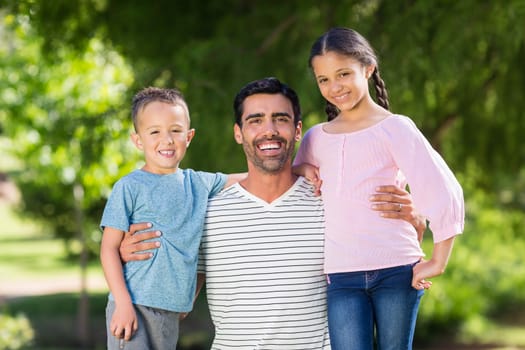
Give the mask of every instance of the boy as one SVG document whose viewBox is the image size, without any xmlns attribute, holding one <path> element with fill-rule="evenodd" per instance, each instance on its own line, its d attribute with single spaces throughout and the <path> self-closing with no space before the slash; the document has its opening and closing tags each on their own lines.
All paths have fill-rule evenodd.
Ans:
<svg viewBox="0 0 525 350">
<path fill-rule="evenodd" d="M 190 127 L 189 110 L 181 93 L 174 89 L 163 89 L 150 87 L 142 90 L 133 97 L 132 114 L 134 130 L 130 137 L 136 147 L 144 153 L 145 165 L 122 178 L 115 184 L 104 211 L 101 222 L 103 233 L 101 248 L 101 260 L 110 292 L 106 313 L 108 350 L 122 348 L 126 340 L 126 349 L 175 349 L 178 338 L 180 314 L 191 311 L 195 292 L 197 256 L 208 198 L 242 178 L 240 174 L 228 176 L 220 173 L 197 172 L 190 169 L 179 169 L 179 165 L 195 133 Z M 122 265 L 119 255 L 119 247 L 124 234 L 130 225 L 137 222 L 150 222 L 162 233 L 161 247 L 152 252 L 152 259 Z"/>
</svg>

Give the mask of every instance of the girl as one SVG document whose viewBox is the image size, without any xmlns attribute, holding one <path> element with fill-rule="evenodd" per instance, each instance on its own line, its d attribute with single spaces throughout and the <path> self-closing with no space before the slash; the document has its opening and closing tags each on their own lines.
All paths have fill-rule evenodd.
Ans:
<svg viewBox="0 0 525 350">
<path fill-rule="evenodd" d="M 311 164 L 319 168 L 326 219 L 325 236 L 325 270 L 328 280 L 328 313 L 330 336 L 333 349 L 373 349 L 375 328 L 378 349 L 411 349 L 420 298 L 431 283 L 425 279 L 443 274 L 453 246 L 454 237 L 462 232 L 464 223 L 464 206 L 462 189 L 449 167 L 408 117 L 389 112 L 387 91 L 379 73 L 376 55 L 367 40 L 354 30 L 343 28 L 334 28 L 318 38 L 312 47 L 309 62 L 321 93 L 327 102 L 328 122 L 314 126 L 305 134 L 294 164 Z M 403 188 L 409 183 L 415 206 L 429 221 L 433 232 L 434 246 L 432 258 L 424 260 L 415 229 L 405 221 L 378 217 L 369 207 L 368 198 L 378 185 L 387 183 Z M 374 81 L 377 103 L 371 98 L 368 87 L 370 77 Z M 398 205 L 397 211 L 403 211 L 402 205 Z"/>
</svg>

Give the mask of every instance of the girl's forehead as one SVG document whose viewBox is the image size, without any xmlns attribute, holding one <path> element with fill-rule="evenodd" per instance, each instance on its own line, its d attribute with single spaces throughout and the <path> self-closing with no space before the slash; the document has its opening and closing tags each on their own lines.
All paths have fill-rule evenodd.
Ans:
<svg viewBox="0 0 525 350">
<path fill-rule="evenodd" d="M 328 52 L 324 54 L 316 56 L 312 59 L 312 67 L 316 72 L 323 71 L 336 71 L 342 69 L 357 69 L 363 66 L 357 59 L 351 56 L 338 53 L 334 52 Z"/>
</svg>

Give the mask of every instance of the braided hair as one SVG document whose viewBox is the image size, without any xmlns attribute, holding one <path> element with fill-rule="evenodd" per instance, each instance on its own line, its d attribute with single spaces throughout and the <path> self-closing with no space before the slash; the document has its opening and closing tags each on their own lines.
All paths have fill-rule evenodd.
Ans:
<svg viewBox="0 0 525 350">
<path fill-rule="evenodd" d="M 342 27 L 337 27 L 331 29 L 318 38 L 313 44 L 310 52 L 309 63 L 310 68 L 312 68 L 312 61 L 315 56 L 323 55 L 327 52 L 331 51 L 354 58 L 364 66 L 375 65 L 375 69 L 372 75 L 376 96 L 377 103 L 382 107 L 389 110 L 388 94 L 385 84 L 380 75 L 378 65 L 378 59 L 373 49 L 369 43 L 364 37 L 354 30 Z M 326 101 L 325 111 L 329 121 L 335 118 L 340 112 L 337 107 L 330 102 Z"/>
</svg>

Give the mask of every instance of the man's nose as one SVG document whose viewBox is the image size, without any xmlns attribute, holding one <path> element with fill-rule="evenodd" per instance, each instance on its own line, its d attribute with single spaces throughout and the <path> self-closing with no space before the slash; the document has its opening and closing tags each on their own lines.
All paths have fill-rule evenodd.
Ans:
<svg viewBox="0 0 525 350">
<path fill-rule="evenodd" d="M 275 122 L 271 121 L 269 121 L 265 123 L 265 129 L 264 133 L 267 137 L 271 137 L 277 135 L 278 133 L 277 128 Z"/>
</svg>

